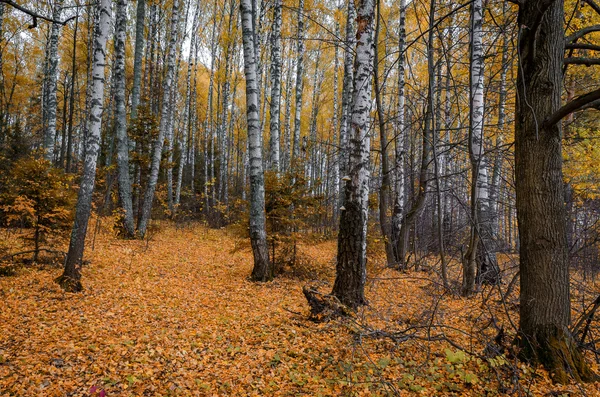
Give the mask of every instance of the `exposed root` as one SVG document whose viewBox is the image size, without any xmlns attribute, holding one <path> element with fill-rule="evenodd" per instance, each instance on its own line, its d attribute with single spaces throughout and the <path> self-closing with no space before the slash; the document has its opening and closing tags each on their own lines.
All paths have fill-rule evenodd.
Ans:
<svg viewBox="0 0 600 397">
<path fill-rule="evenodd" d="M 534 334 L 525 336 L 522 332 L 517 339 L 516 343 L 521 347 L 520 358 L 527 361 L 531 361 L 542 365 L 548 370 L 553 381 L 562 384 L 568 384 L 571 378 L 577 382 L 590 382 L 599 381 L 600 377 L 591 370 L 570 332 L 555 325 L 538 326 Z"/>
<path fill-rule="evenodd" d="M 64 291 L 73 293 L 80 292 L 84 289 L 80 281 L 70 277 L 63 274 L 54 280 L 59 284 Z"/>
<path fill-rule="evenodd" d="M 335 296 L 320 293 L 315 287 L 307 286 L 303 286 L 303 292 L 311 309 L 309 319 L 315 322 L 326 322 L 335 318 L 353 315 L 353 311 L 349 308 L 341 303 Z"/>
</svg>

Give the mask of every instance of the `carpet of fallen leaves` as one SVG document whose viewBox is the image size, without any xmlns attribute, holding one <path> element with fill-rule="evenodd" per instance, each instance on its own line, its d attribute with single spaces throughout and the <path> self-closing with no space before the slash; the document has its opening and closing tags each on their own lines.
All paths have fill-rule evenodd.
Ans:
<svg viewBox="0 0 600 397">
<path fill-rule="evenodd" d="M 526 366 L 498 353 L 484 354 L 485 344 L 492 339 L 501 325 L 509 328 L 515 312 L 514 302 L 498 302 L 492 288 L 469 300 L 442 293 L 435 271 L 401 273 L 378 267 L 378 258 L 371 259 L 367 297 L 370 303 L 353 318 L 317 324 L 307 320 L 308 307 L 300 289 L 306 281 L 282 276 L 272 282 L 259 284 L 248 281 L 252 256 L 245 242 L 226 230 L 213 230 L 197 225 L 179 228 L 163 222 L 150 241 L 126 241 L 114 237 L 103 229 L 88 242 L 87 263 L 83 271 L 84 293 L 65 294 L 52 280 L 61 273 L 59 268 L 24 266 L 13 276 L 0 277 L 0 396 L 235 396 L 256 395 L 307 396 L 438 395 L 442 396 L 547 395 L 598 395 L 598 385 L 553 386 L 543 370 Z M 335 245 L 332 241 L 301 245 L 302 258 L 330 275 L 320 282 L 321 291 L 329 292 L 334 265 Z M 10 247 L 10 234 L 0 231 L 0 240 Z"/>
</svg>

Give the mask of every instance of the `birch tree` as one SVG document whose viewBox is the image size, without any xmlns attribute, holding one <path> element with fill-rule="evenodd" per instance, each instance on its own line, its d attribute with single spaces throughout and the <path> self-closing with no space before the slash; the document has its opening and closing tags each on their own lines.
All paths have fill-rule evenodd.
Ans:
<svg viewBox="0 0 600 397">
<path fill-rule="evenodd" d="M 95 28 L 94 37 L 92 75 L 93 81 L 90 93 L 90 100 L 91 106 L 88 118 L 89 132 L 85 143 L 86 147 L 83 172 L 80 184 L 73 228 L 71 235 L 68 253 L 65 262 L 64 272 L 56 281 L 65 291 L 77 292 L 82 290 L 81 277 L 81 268 L 89 217 L 91 213 L 92 200 L 95 182 L 96 167 L 100 143 L 104 94 L 106 55 L 106 45 L 111 23 L 111 0 L 101 0 L 98 4 L 98 24 Z"/>
<path fill-rule="evenodd" d="M 370 138 L 368 125 L 371 107 L 374 42 L 373 43 L 375 9 L 373 0 L 361 0 L 357 9 L 357 30 L 356 59 L 354 64 L 353 83 L 355 89 L 353 94 L 349 142 L 350 155 L 344 189 L 344 205 L 340 215 L 336 277 L 332 293 L 345 305 L 354 308 L 366 304 L 364 290 L 366 279 L 367 217 L 368 211 Z"/>
<path fill-rule="evenodd" d="M 60 30 L 60 24 L 54 21 L 51 26 L 50 33 L 47 44 L 45 84 L 45 90 L 44 97 L 46 101 L 43 105 L 44 123 L 45 127 L 44 136 L 44 140 L 45 158 L 51 161 L 54 161 L 54 142 L 56 134 L 57 122 L 57 90 L 58 68 L 58 46 Z M 63 0 L 55 0 L 53 8 L 52 17 L 55 21 L 59 21 L 62 11 L 62 6 Z"/>
<path fill-rule="evenodd" d="M 262 148 L 260 134 L 260 128 L 258 94 L 256 69 L 255 36 L 253 31 L 252 0 L 240 0 L 244 61 L 244 69 L 246 81 L 246 113 L 247 119 L 250 180 L 250 214 L 249 229 L 254 261 L 254 265 L 251 277 L 253 281 L 267 281 L 273 278 L 273 268 L 269 259 L 266 230 L 264 178 L 262 159 Z"/>
<path fill-rule="evenodd" d="M 143 202 L 141 217 L 139 221 L 138 230 L 139 236 L 143 238 L 146 234 L 148 223 L 150 219 L 155 190 L 158 179 L 163 148 L 166 134 L 169 127 L 169 114 L 171 110 L 171 92 L 173 88 L 174 82 L 179 20 L 179 0 L 174 0 L 172 8 L 170 38 L 166 59 L 167 63 L 166 67 L 166 71 L 163 83 L 163 96 L 158 135 L 154 143 L 152 152 L 150 174 L 148 180 Z"/>
<path fill-rule="evenodd" d="M 118 177 L 119 197 L 122 208 L 124 212 L 124 220 L 123 224 L 127 237 L 134 237 L 135 231 L 132 200 L 131 181 L 129 170 L 129 140 L 127 134 L 126 115 L 125 92 L 125 48 L 127 16 L 127 4 L 126 0 L 118 0 L 116 4 L 115 43 L 115 63 L 113 80 L 115 85 L 115 127 L 117 139 L 117 155 Z"/>
<path fill-rule="evenodd" d="M 295 101 L 295 111 L 293 137 L 293 149 L 291 157 L 291 161 L 292 167 L 297 159 L 300 153 L 301 114 L 302 110 L 303 83 L 304 73 L 304 53 L 305 49 L 304 38 L 304 0 L 299 0 L 298 11 L 297 40 L 296 80 Z"/>
<path fill-rule="evenodd" d="M 146 0 L 137 0 L 136 15 L 135 43 L 134 58 L 133 82 L 131 100 L 131 119 L 134 120 L 137 118 L 138 108 L 140 100 L 142 69 L 142 59 L 144 48 L 144 37 L 145 15 L 145 4 Z"/>
<path fill-rule="evenodd" d="M 484 151 L 484 137 L 483 133 L 484 121 L 484 52 L 482 40 L 483 32 L 483 5 L 482 0 L 475 0 L 471 5 L 471 12 L 470 79 L 469 150 L 472 170 L 471 203 L 471 215 L 472 221 L 469 245 L 464 261 L 462 295 L 471 295 L 474 291 L 477 270 L 479 269 L 479 280 L 489 282 L 496 281 L 498 272 L 495 256 L 491 251 L 492 244 L 491 215 L 487 166 Z"/>
<path fill-rule="evenodd" d="M 281 37 L 282 15 L 282 0 L 275 0 L 273 7 L 273 20 L 271 36 L 271 91 L 270 114 L 270 168 L 277 173 L 280 171 L 280 115 L 281 93 Z"/>
<path fill-rule="evenodd" d="M 348 133 L 350 126 L 354 68 L 353 70 L 354 56 L 354 49 L 356 45 L 356 40 L 354 24 L 356 17 L 355 5 L 353 1 L 348 1 L 347 16 L 344 46 L 344 72 L 342 92 L 342 103 L 340 127 L 339 142 L 338 174 L 341 178 L 345 176 L 347 171 L 349 153 L 348 142 Z M 344 195 L 344 183 L 340 178 L 340 205 L 343 205 Z"/>
<path fill-rule="evenodd" d="M 399 42 L 398 43 L 398 87 L 397 85 L 398 95 L 395 140 L 395 162 L 394 198 L 392 218 L 392 242 L 396 263 L 398 263 L 400 258 L 400 254 L 398 250 L 400 229 L 404 212 L 405 194 L 405 174 L 404 170 L 405 164 L 405 66 L 406 29 L 405 27 L 406 21 L 406 0 L 400 0 L 400 9 L 398 33 Z"/>
</svg>

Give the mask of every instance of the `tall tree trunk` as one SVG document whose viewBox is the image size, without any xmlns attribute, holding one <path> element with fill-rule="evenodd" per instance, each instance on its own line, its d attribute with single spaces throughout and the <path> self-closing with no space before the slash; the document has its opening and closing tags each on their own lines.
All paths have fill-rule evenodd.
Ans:
<svg viewBox="0 0 600 397">
<path fill-rule="evenodd" d="M 99 149 L 101 130 L 105 80 L 104 69 L 106 62 L 106 45 L 111 23 L 111 0 L 101 0 L 99 4 L 99 15 L 98 24 L 95 29 L 94 36 L 92 76 L 93 82 L 90 93 L 91 99 L 91 111 L 89 115 L 89 132 L 85 145 L 87 146 L 83 172 L 79 190 L 74 223 L 72 231 L 68 253 L 65 262 L 64 273 L 56 280 L 64 290 L 72 292 L 82 291 L 81 276 L 81 268 L 88 222 L 91 211 L 92 199 L 95 182 L 96 167 Z"/>
<path fill-rule="evenodd" d="M 374 85 L 376 101 L 378 126 L 379 127 L 381 158 L 381 184 L 379 194 L 379 218 L 382 236 L 384 241 L 387 263 L 388 266 L 393 266 L 395 262 L 394 252 L 392 247 L 391 224 L 388 216 L 389 200 L 391 196 L 391 189 L 389 159 L 388 154 L 388 141 L 385 118 L 385 110 L 383 105 L 381 88 L 379 78 L 379 62 L 378 51 L 379 35 L 381 19 L 381 0 L 377 0 L 377 19 L 375 27 L 374 50 L 375 55 L 373 59 L 374 63 Z"/>
<path fill-rule="evenodd" d="M 183 179 L 184 166 L 186 162 L 187 152 L 187 143 L 192 124 L 193 111 L 192 106 L 192 80 L 191 78 L 193 70 L 195 73 L 196 55 L 196 46 L 200 5 L 196 3 L 196 8 L 193 17 L 190 44 L 190 51 L 188 57 L 188 66 L 186 80 L 186 88 L 184 112 L 182 116 L 183 120 L 182 136 L 179 143 L 180 151 L 180 157 L 178 165 L 178 169 L 174 203 L 176 210 L 180 203 L 182 183 Z"/>
<path fill-rule="evenodd" d="M 344 74 L 342 92 L 342 102 L 339 145 L 338 173 L 342 179 L 347 175 L 348 171 L 349 153 L 349 144 L 348 133 L 350 126 L 354 72 L 353 66 L 354 60 L 354 49 L 356 45 L 355 27 L 354 22 L 356 18 L 356 11 L 354 1 L 348 1 L 346 28 L 344 46 Z M 340 179 L 340 205 L 342 205 L 345 198 L 344 189 L 345 191 L 345 182 Z"/>
<path fill-rule="evenodd" d="M 299 0 L 298 11 L 297 40 L 296 82 L 295 101 L 295 112 L 293 136 L 293 149 L 291 159 L 292 168 L 299 157 L 300 151 L 301 120 L 304 68 L 304 53 L 305 49 L 304 36 L 304 0 Z"/>
<path fill-rule="evenodd" d="M 354 308 L 366 304 L 364 290 L 366 279 L 367 220 L 368 212 L 370 135 L 368 126 L 372 101 L 372 80 L 374 51 L 373 41 L 374 27 L 374 0 L 361 0 L 358 8 L 356 58 L 354 65 L 354 90 L 352 102 L 352 113 L 350 135 L 349 177 L 345 177 L 345 192 L 344 209 L 341 213 L 338 240 L 338 250 L 335 281 L 332 293 L 345 305 Z"/>
<path fill-rule="evenodd" d="M 397 261 L 399 269 L 406 269 L 406 264 L 407 242 L 410 229 L 414 221 L 425 205 L 430 177 L 430 167 L 432 147 L 432 128 L 434 124 L 434 87 L 435 83 L 434 50 L 434 31 L 433 27 L 435 22 L 436 0 L 430 0 L 429 25 L 427 43 L 428 83 L 427 103 L 424 118 L 421 160 L 419 175 L 419 186 L 417 196 L 410 208 L 405 213 L 402 219 L 396 243 Z"/>
<path fill-rule="evenodd" d="M 400 253 L 397 248 L 400 246 L 399 238 L 402 221 L 404 213 L 405 197 L 405 135 L 406 137 L 405 128 L 405 69 L 406 31 L 405 27 L 406 19 L 406 0 L 400 0 L 400 10 L 398 34 L 399 38 L 398 75 L 398 105 L 396 122 L 395 143 L 395 166 L 394 201 L 392 217 L 392 243 L 394 250 L 395 262 L 400 264 Z"/>
<path fill-rule="evenodd" d="M 270 115 L 270 168 L 278 174 L 280 170 L 280 114 L 281 92 L 281 37 L 282 15 L 282 0 L 276 0 L 273 9 L 273 22 L 271 36 L 271 92 Z"/>
<path fill-rule="evenodd" d="M 518 43 L 519 49 L 519 61 L 518 65 L 515 140 L 516 203 L 520 244 L 520 334 L 518 341 L 522 347 L 521 356 L 543 363 L 557 382 L 566 383 L 571 375 L 575 380 L 589 381 L 597 379 L 585 362 L 569 330 L 571 315 L 568 253 L 566 231 L 563 176 L 562 169 L 562 127 L 560 122 L 552 124 L 544 122 L 560 108 L 562 87 L 564 47 L 564 0 L 548 0 L 540 1 L 526 0 L 520 5 L 518 19 L 520 30 Z"/>
<path fill-rule="evenodd" d="M 44 121 L 45 128 L 44 135 L 44 140 L 45 158 L 51 161 L 54 161 L 54 141 L 56 133 L 57 117 L 57 90 L 58 68 L 58 47 L 60 28 L 60 24 L 56 23 L 52 23 L 47 45 L 48 46 L 47 55 L 47 75 L 45 76 L 46 88 L 46 95 L 47 101 L 43 107 L 46 118 Z M 63 0 L 55 0 L 52 15 L 53 20 L 59 20 L 62 12 L 62 4 Z"/>
<path fill-rule="evenodd" d="M 492 219 L 490 221 L 494 235 L 494 249 L 498 251 L 499 247 L 500 232 L 499 223 L 499 197 L 503 159 L 503 155 L 502 148 L 504 141 L 506 118 L 507 80 L 508 71 L 512 68 L 512 61 L 509 61 L 509 36 L 507 31 L 508 26 L 502 26 L 502 47 L 500 81 L 498 104 L 498 130 L 496 138 L 494 166 L 492 171 L 490 191 L 490 202 Z M 503 15 L 506 17 L 509 8 L 508 1 L 503 1 Z"/>
<path fill-rule="evenodd" d="M 131 103 L 131 119 L 134 121 L 137 117 L 138 108 L 140 100 L 142 68 L 142 59 L 144 48 L 144 37 L 145 15 L 145 4 L 146 0 L 137 0 L 136 15 L 136 32 L 135 39 L 134 60 L 133 81 Z"/>
<path fill-rule="evenodd" d="M 115 83 L 115 127 L 117 139 L 117 157 L 119 197 L 122 208 L 124 212 L 123 226 L 127 237 L 132 238 L 135 234 L 131 186 L 131 181 L 129 169 L 129 141 L 127 133 L 125 93 L 126 89 L 125 78 L 125 46 L 127 22 L 127 4 L 126 0 L 118 0 L 116 4 L 115 43 L 115 75 L 113 79 Z"/>
<path fill-rule="evenodd" d="M 242 31 L 244 58 L 244 68 L 246 80 L 246 96 L 250 173 L 250 221 L 249 230 L 254 259 L 254 265 L 251 277 L 253 281 L 270 281 L 273 277 L 273 268 L 269 259 L 266 230 L 264 178 L 262 160 L 262 149 L 260 135 L 260 128 L 255 49 L 254 41 L 255 37 L 252 27 L 252 7 L 251 0 L 241 0 L 240 5 L 242 24 Z"/>
<path fill-rule="evenodd" d="M 158 179 L 164 142 L 167 131 L 169 118 L 169 114 L 171 106 L 170 102 L 175 74 L 175 66 L 177 50 L 177 46 L 179 19 L 179 1 L 175 0 L 173 4 L 171 20 L 171 36 L 168 49 L 167 58 L 166 74 L 163 83 L 163 95 L 160 124 L 158 136 L 154 142 L 151 160 L 151 167 L 144 198 L 142 212 L 138 227 L 138 235 L 143 238 L 146 234 L 148 223 L 150 219 L 155 189 Z"/>
<path fill-rule="evenodd" d="M 489 187 L 486 156 L 484 154 L 484 68 L 483 29 L 483 5 L 482 0 L 476 0 L 471 4 L 470 83 L 470 98 L 469 151 L 472 169 L 471 184 L 471 228 L 469 246 L 464 259 L 462 295 L 467 296 L 475 291 L 476 275 L 479 282 L 494 283 L 498 281 L 499 273 L 497 267 L 497 262 L 492 247 L 493 243 L 491 225 L 491 211 L 489 195 Z"/>
</svg>

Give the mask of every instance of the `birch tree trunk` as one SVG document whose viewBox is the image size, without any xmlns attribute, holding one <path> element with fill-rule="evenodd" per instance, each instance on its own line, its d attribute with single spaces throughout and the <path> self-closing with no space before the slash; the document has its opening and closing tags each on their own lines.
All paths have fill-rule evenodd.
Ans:
<svg viewBox="0 0 600 397">
<path fill-rule="evenodd" d="M 269 260 L 266 231 L 264 177 L 262 159 L 262 149 L 260 136 L 260 126 L 256 66 L 255 48 L 254 41 L 255 37 L 252 26 L 252 0 L 241 0 L 240 5 L 242 25 L 242 31 L 244 58 L 244 69 L 246 80 L 246 96 L 248 135 L 248 142 L 250 169 L 250 221 L 249 230 L 254 259 L 254 265 L 251 277 L 253 281 L 270 281 L 273 277 L 273 268 Z"/>
<path fill-rule="evenodd" d="M 478 279 L 482 282 L 497 282 L 498 272 L 495 255 L 492 251 L 491 209 L 490 205 L 487 167 L 484 152 L 484 137 L 483 133 L 484 119 L 484 53 L 482 41 L 483 11 L 483 5 L 482 0 L 475 0 L 471 5 L 471 9 L 470 96 L 469 152 L 472 170 L 471 203 L 471 230 L 469 246 L 464 261 L 462 295 L 467 296 L 474 292 L 477 272 L 479 270 Z"/>
<path fill-rule="evenodd" d="M 137 117 L 138 108 L 140 100 L 142 68 L 142 59 L 144 48 L 144 37 L 145 15 L 145 4 L 146 0 L 137 0 L 136 17 L 136 31 L 135 40 L 134 61 L 133 80 L 131 106 L 131 119 L 135 120 Z"/>
<path fill-rule="evenodd" d="M 435 75 L 433 43 L 434 39 L 434 31 L 433 27 L 435 22 L 436 0 L 431 0 L 429 14 L 429 26 L 427 42 L 428 84 L 427 100 L 424 118 L 423 128 L 421 161 L 420 165 L 418 193 L 412 205 L 405 212 L 401 217 L 400 227 L 398 232 L 396 244 L 397 262 L 397 268 L 401 270 L 406 268 L 406 259 L 408 234 L 413 223 L 425 205 L 430 177 L 430 167 L 432 147 L 432 130 L 434 113 L 434 85 Z M 403 108 L 399 112 L 403 114 Z"/>
<path fill-rule="evenodd" d="M 490 187 L 490 196 L 491 214 L 492 218 L 490 221 L 494 237 L 494 245 L 493 247 L 496 251 L 499 247 L 499 241 L 500 233 L 498 220 L 500 183 L 500 177 L 502 172 L 503 158 L 502 148 L 503 144 L 503 137 L 505 133 L 506 115 L 507 83 L 507 76 L 508 72 L 512 67 L 512 63 L 509 59 L 509 36 L 506 31 L 508 27 L 504 26 L 501 33 L 502 37 L 502 48 L 500 82 L 498 104 L 498 131 L 496 140 L 494 166 L 492 172 Z M 503 15 L 506 16 L 509 8 L 508 1 L 503 1 Z"/>
<path fill-rule="evenodd" d="M 192 71 L 195 71 L 196 57 L 196 45 L 200 4 L 196 4 L 196 7 L 193 18 L 190 42 L 190 51 L 188 57 L 188 66 L 186 80 L 186 88 L 184 112 L 182 116 L 183 120 L 182 136 L 179 144 L 181 152 L 178 167 L 174 204 L 176 210 L 180 203 L 182 185 L 184 168 L 186 162 L 187 152 L 187 145 L 190 127 L 193 123 L 191 120 L 193 114 L 192 103 L 192 89 L 191 85 L 192 81 Z"/>
<path fill-rule="evenodd" d="M 373 59 L 374 65 L 374 83 L 377 111 L 377 118 L 380 136 L 381 166 L 381 184 L 379 194 L 379 218 L 382 236 L 383 236 L 387 262 L 387 266 L 393 266 L 395 263 L 394 251 L 392 246 L 391 225 L 388 215 L 389 202 L 391 186 L 390 177 L 390 171 L 388 153 L 388 141 L 385 118 L 385 111 L 382 98 L 382 87 L 379 80 L 379 64 L 378 49 L 381 12 L 381 0 L 377 0 L 377 20 L 375 26 L 374 51 L 375 55 Z"/>
<path fill-rule="evenodd" d="M 119 194 L 120 202 L 124 212 L 124 220 L 123 224 L 127 237 L 134 237 L 135 231 L 132 200 L 131 183 L 129 168 L 129 142 L 127 134 L 125 92 L 126 88 L 125 81 L 125 46 L 127 22 L 127 0 L 117 0 L 116 7 L 115 38 L 115 64 L 114 71 L 115 75 L 113 79 L 115 83 L 115 127 L 117 139 L 117 156 L 118 176 Z"/>
<path fill-rule="evenodd" d="M 341 178 L 347 176 L 349 156 L 348 137 L 348 132 L 350 125 L 354 72 L 353 66 L 354 60 L 354 49 L 356 45 L 356 40 L 354 24 L 356 17 L 355 5 L 353 1 L 348 1 L 347 18 L 346 24 L 344 60 L 344 74 L 342 92 L 342 103 L 339 142 L 339 146 L 338 173 Z M 345 198 L 344 189 L 345 191 L 345 184 L 340 178 L 340 205 L 342 205 Z"/>
<path fill-rule="evenodd" d="M 293 62 L 291 58 L 288 61 L 288 68 L 286 80 L 285 110 L 284 121 L 284 139 L 283 162 L 283 168 L 286 172 L 289 171 L 290 166 L 291 150 L 291 106 L 292 102 Z"/>
<path fill-rule="evenodd" d="M 77 292 L 83 289 L 81 282 L 81 269 L 88 223 L 91 210 L 100 140 L 104 94 L 106 55 L 106 45 L 111 23 L 111 0 L 101 0 L 98 5 L 99 9 L 99 15 L 98 24 L 95 28 L 94 35 L 93 58 L 92 74 L 93 82 L 90 93 L 89 133 L 85 143 L 87 147 L 84 162 L 84 167 L 79 191 L 74 223 L 71 235 L 69 249 L 65 262 L 64 273 L 55 280 L 65 290 L 71 292 Z"/>
<path fill-rule="evenodd" d="M 281 38 L 282 16 L 282 0 L 275 0 L 273 7 L 273 20 L 271 36 L 271 92 L 270 115 L 270 169 L 277 173 L 280 171 L 280 115 L 281 93 Z"/>
<path fill-rule="evenodd" d="M 47 160 L 54 161 L 54 141 L 56 133 L 57 123 L 57 90 L 58 68 L 58 46 L 60 30 L 60 24 L 52 22 L 50 34 L 48 40 L 47 61 L 46 59 L 47 66 L 45 79 L 46 85 L 46 91 L 45 96 L 47 100 L 43 107 L 46 118 L 44 124 L 46 128 L 44 132 L 44 141 L 45 157 Z M 62 4 L 63 0 L 55 0 L 52 15 L 53 20 L 59 20 L 62 12 Z"/>
<path fill-rule="evenodd" d="M 291 159 L 292 168 L 299 157 L 300 151 L 301 116 L 302 108 L 302 102 L 304 70 L 304 53 L 305 49 L 304 38 L 304 0 L 299 0 L 298 11 L 297 40 L 297 51 L 296 72 L 295 111 L 293 138 L 293 149 Z"/>
<path fill-rule="evenodd" d="M 175 0 L 173 4 L 171 20 L 171 36 L 168 49 L 167 58 L 166 72 L 163 83 L 163 96 L 158 136 L 154 142 L 151 163 L 150 173 L 144 198 L 141 216 L 138 227 L 138 233 L 141 238 L 145 236 L 150 218 L 155 191 L 159 173 L 164 142 L 169 122 L 170 102 L 175 72 L 175 66 L 177 50 L 178 29 L 179 21 L 179 1 Z"/>
<path fill-rule="evenodd" d="M 361 0 L 358 8 L 356 58 L 354 65 L 354 90 L 352 102 L 352 113 L 350 135 L 349 177 L 345 177 L 345 192 L 344 208 L 340 216 L 336 277 L 332 293 L 346 306 L 356 308 L 366 303 L 364 292 L 366 280 L 366 262 L 369 177 L 369 162 L 370 140 L 368 125 L 372 101 L 371 99 L 374 50 L 373 36 L 374 30 L 374 0 Z"/>
</svg>

